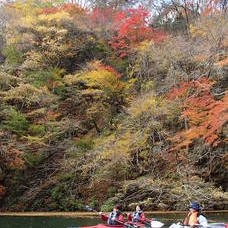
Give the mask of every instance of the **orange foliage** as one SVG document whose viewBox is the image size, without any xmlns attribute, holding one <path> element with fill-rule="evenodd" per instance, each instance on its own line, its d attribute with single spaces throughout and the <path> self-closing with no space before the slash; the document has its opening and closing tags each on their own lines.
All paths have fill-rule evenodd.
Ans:
<svg viewBox="0 0 228 228">
<path fill-rule="evenodd" d="M 9 169 L 23 169 L 24 167 L 24 162 L 21 157 L 21 156 L 23 153 L 23 152 L 11 147 L 9 147 L 7 152 L 4 157 L 5 163 Z"/>
<path fill-rule="evenodd" d="M 45 119 L 49 121 L 56 121 L 57 118 L 60 117 L 61 114 L 51 110 L 49 110 L 46 114 L 46 118 Z"/>
<path fill-rule="evenodd" d="M 214 84 L 206 78 L 202 78 L 197 81 L 184 82 L 180 83 L 178 88 L 173 88 L 168 95 L 168 100 L 178 99 L 182 99 L 182 110 L 181 118 L 187 120 L 188 126 L 189 128 L 177 133 L 171 140 L 173 142 L 177 145 L 171 150 L 177 150 L 181 148 L 185 148 L 189 146 L 194 140 L 200 138 L 204 140 L 207 145 L 217 146 L 220 142 L 219 134 L 223 125 L 225 124 L 228 119 L 228 114 L 226 111 L 228 107 L 228 93 L 226 93 L 223 99 L 216 101 L 210 92 L 210 88 Z"/>
<path fill-rule="evenodd" d="M 10 170 L 10 169 L 14 170 L 15 169 L 23 169 L 24 167 L 24 162 L 21 156 L 23 153 L 23 152 L 17 149 L 10 145 L 7 147 L 3 146 L 1 149 L 1 144 L 0 146 L 0 150 L 2 149 L 2 153 L 0 155 L 0 166 L 1 164 L 5 167 Z"/>
<path fill-rule="evenodd" d="M 99 68 L 106 70 L 110 72 L 118 78 L 119 78 L 122 76 L 114 70 L 111 66 L 106 66 L 101 63 L 99 66 L 101 67 Z"/>
</svg>

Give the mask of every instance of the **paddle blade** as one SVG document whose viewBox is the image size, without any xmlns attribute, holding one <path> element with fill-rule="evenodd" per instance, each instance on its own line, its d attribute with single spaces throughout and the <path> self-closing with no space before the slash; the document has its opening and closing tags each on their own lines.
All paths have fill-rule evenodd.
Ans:
<svg viewBox="0 0 228 228">
<path fill-rule="evenodd" d="M 180 224 L 173 224 L 168 227 L 170 228 L 182 228 L 185 227 Z"/>
<path fill-rule="evenodd" d="M 157 221 L 151 221 L 151 227 L 154 228 L 160 228 L 165 225 L 161 222 Z"/>
</svg>

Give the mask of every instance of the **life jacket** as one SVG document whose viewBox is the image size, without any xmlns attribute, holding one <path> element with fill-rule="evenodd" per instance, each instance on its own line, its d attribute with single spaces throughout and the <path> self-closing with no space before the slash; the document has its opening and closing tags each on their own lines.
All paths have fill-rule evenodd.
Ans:
<svg viewBox="0 0 228 228">
<path fill-rule="evenodd" d="M 134 212 L 132 218 L 132 222 L 139 222 L 141 220 L 141 216 L 143 212 L 141 209 L 139 212 Z"/>
<path fill-rule="evenodd" d="M 119 222 L 118 221 L 114 221 L 117 220 L 121 220 L 119 219 L 120 215 L 120 214 L 115 212 L 111 212 L 109 215 L 107 223 L 109 225 L 115 225 Z M 112 219 L 114 218 L 115 220 Z"/>
<path fill-rule="evenodd" d="M 189 218 L 188 225 L 192 226 L 198 224 L 198 212 L 194 212 L 196 213 L 192 213 Z"/>
<path fill-rule="evenodd" d="M 198 212 L 196 212 L 192 214 L 191 215 L 189 218 L 188 225 L 193 226 L 199 224 L 203 225 L 207 225 L 207 220 L 205 216 Z"/>
</svg>

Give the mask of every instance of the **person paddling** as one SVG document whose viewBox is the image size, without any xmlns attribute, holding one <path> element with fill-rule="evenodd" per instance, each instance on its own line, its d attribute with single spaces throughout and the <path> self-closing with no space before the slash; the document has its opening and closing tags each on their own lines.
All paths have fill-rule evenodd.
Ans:
<svg viewBox="0 0 228 228">
<path fill-rule="evenodd" d="M 107 224 L 110 225 L 120 225 L 124 223 L 124 219 L 122 213 L 121 214 L 121 209 L 120 205 L 115 205 L 112 212 L 109 215 L 109 216 L 106 215 L 101 212 L 100 214 L 103 221 L 107 221 Z"/>
<path fill-rule="evenodd" d="M 127 221 L 134 222 L 143 222 L 141 223 L 145 222 L 145 217 L 142 206 L 141 205 L 137 205 L 136 208 L 135 212 L 132 214 L 128 214 L 128 216 Z"/>
<path fill-rule="evenodd" d="M 208 224 L 206 217 L 202 215 L 200 211 L 200 207 L 198 203 L 194 202 L 190 204 L 189 210 L 190 210 L 184 221 L 184 225 L 195 226 L 193 225 L 198 225 L 207 226 Z"/>
</svg>

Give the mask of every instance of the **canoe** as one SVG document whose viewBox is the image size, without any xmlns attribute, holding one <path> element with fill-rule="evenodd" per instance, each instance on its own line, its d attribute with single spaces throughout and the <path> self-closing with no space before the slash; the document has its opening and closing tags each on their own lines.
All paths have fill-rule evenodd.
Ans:
<svg viewBox="0 0 228 228">
<path fill-rule="evenodd" d="M 228 228 L 228 224 L 222 223 L 208 223 L 208 224 L 207 226 L 203 226 L 199 224 L 200 225 L 196 225 L 193 227 L 200 228 L 205 228 L 203 227 L 208 228 Z M 169 226 L 169 228 L 188 228 L 191 226 L 185 226 L 181 224 L 171 224 L 173 225 Z"/>
<path fill-rule="evenodd" d="M 146 225 L 142 223 L 136 223 L 130 222 L 126 222 L 126 223 L 119 225 L 114 225 L 102 224 L 98 224 L 93 226 L 89 226 L 79 227 L 82 228 L 129 228 L 127 227 L 132 228 L 139 228 L 148 227 L 148 224 Z M 158 221 L 153 221 L 152 220 L 150 228 L 151 227 L 156 228 L 161 228 L 164 224 Z"/>
<path fill-rule="evenodd" d="M 129 227 L 129 228 L 138 227 L 147 227 L 160 228 L 165 225 L 164 224 L 156 220 L 153 220 L 147 219 L 143 222 L 133 222 L 129 221 L 125 222 L 125 223 L 118 220 L 116 221 L 117 223 L 117 225 L 121 225 L 121 227 L 126 227 L 124 228 Z M 101 216 L 101 220 L 107 223 L 108 219 L 108 216 L 104 214 L 99 215 Z"/>
<path fill-rule="evenodd" d="M 79 227 L 82 228 L 123 228 L 130 227 L 128 228 L 139 227 L 144 227 L 144 224 L 140 223 L 123 223 L 125 224 L 118 225 L 114 225 L 102 224 L 98 224 L 93 226 L 89 226 Z"/>
<path fill-rule="evenodd" d="M 93 226 L 89 226 L 79 227 L 82 228 L 121 228 L 125 226 L 123 225 L 114 225 L 102 224 L 98 224 Z"/>
</svg>

